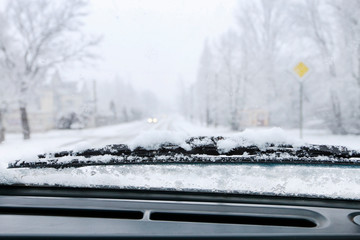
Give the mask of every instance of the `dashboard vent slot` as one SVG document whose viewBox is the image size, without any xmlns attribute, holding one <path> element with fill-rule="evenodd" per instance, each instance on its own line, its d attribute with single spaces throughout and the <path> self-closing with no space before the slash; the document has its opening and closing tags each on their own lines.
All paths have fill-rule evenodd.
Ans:
<svg viewBox="0 0 360 240">
<path fill-rule="evenodd" d="M 316 223 L 310 220 L 303 218 L 278 217 L 264 216 L 254 216 L 232 215 L 205 214 L 193 213 L 181 213 L 159 212 L 154 212 L 150 214 L 150 219 L 156 221 L 164 221 L 187 222 L 209 223 L 228 224 L 233 224 L 256 225 L 276 226 L 291 227 L 299 227 L 310 228 L 318 226 Z"/>
<path fill-rule="evenodd" d="M 0 215 L 4 214 L 9 215 L 24 215 L 47 216 L 72 217 L 97 218 L 103 218 L 126 219 L 131 219 L 138 220 L 142 219 L 144 214 L 140 211 L 124 210 L 114 210 L 92 209 L 81 209 L 59 208 L 36 208 L 20 207 L 22 208 L 14 207 L 0 207 Z"/>
</svg>

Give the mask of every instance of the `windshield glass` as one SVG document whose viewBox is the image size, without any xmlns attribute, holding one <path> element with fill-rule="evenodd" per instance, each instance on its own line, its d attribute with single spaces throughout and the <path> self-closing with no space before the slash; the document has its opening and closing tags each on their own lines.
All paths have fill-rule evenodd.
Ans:
<svg viewBox="0 0 360 240">
<path fill-rule="evenodd" d="M 360 198 L 360 101 L 360 0 L 313 1 L 257 0 L 252 1 L 240 0 L 92 0 L 0 0 L 0 185 L 20 184 L 42 186 L 56 186 L 213 192 L 356 199 Z"/>
</svg>

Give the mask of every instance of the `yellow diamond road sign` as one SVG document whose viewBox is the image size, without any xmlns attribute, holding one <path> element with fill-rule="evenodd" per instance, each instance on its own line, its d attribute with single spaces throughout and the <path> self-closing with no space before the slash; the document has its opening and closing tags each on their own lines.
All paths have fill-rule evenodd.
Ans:
<svg viewBox="0 0 360 240">
<path fill-rule="evenodd" d="M 294 68 L 295 73 L 301 78 L 304 77 L 309 70 L 309 69 L 303 62 L 299 62 Z"/>
</svg>

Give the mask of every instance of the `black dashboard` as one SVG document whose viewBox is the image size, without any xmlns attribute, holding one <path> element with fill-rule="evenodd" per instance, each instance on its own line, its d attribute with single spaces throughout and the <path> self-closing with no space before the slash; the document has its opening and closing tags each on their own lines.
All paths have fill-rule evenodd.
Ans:
<svg viewBox="0 0 360 240">
<path fill-rule="evenodd" d="M 207 239 L 211 238 L 262 239 L 360 239 L 360 225 L 358 225 L 360 213 L 360 205 L 359 201 L 317 199 L 294 197 L 284 197 L 210 193 L 204 193 L 128 190 L 71 188 L 8 186 L 0 186 L 0 238 L 124 238 L 172 238 Z"/>
</svg>

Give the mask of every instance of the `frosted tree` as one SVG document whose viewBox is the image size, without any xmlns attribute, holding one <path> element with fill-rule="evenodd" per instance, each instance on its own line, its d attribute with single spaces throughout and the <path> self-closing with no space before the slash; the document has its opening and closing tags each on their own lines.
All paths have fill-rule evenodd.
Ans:
<svg viewBox="0 0 360 240">
<path fill-rule="evenodd" d="M 214 102 L 215 102 L 214 95 L 214 75 L 213 68 L 214 70 L 212 53 L 209 45 L 206 40 L 202 54 L 200 58 L 199 68 L 197 77 L 198 83 L 196 83 L 203 87 L 198 87 L 198 95 L 201 96 L 202 102 L 202 114 L 204 117 L 205 121 L 208 126 L 213 124 L 214 120 L 214 115 L 216 114 L 212 111 Z"/>
<path fill-rule="evenodd" d="M 6 81 L 6 76 L 4 73 L 6 70 L 6 65 L 4 64 L 6 60 L 3 58 L 5 57 L 2 53 L 0 56 L 0 104 L 1 104 L 7 99 L 4 99 L 4 90 L 6 89 L 4 85 L 4 81 Z M 5 34 L 6 29 L 6 25 L 5 20 L 2 15 L 2 13 L 0 13 L 0 49 L 3 49 L 3 42 L 6 41 L 6 32 Z M 0 105 L 0 143 L 4 141 L 5 139 L 5 131 L 3 121 L 4 110 Z"/>
<path fill-rule="evenodd" d="M 360 11 L 360 2 L 356 0 L 350 0 L 346 1 L 342 0 L 328 2 L 335 9 L 340 27 L 338 36 L 341 36 L 341 54 L 342 52 L 341 66 L 346 72 L 351 74 L 344 79 L 351 79 L 341 89 L 343 94 L 342 99 L 346 102 L 343 104 L 346 117 L 345 119 L 347 130 L 353 132 L 360 133 L 360 21 L 359 17 Z"/>
<path fill-rule="evenodd" d="M 199 65 L 199 74 L 196 82 L 190 90 L 195 91 L 194 96 L 199 119 L 209 124 L 213 121 L 229 126 L 235 130 L 241 127 L 245 109 L 262 109 L 270 113 L 270 124 L 291 127 L 296 127 L 298 122 L 299 98 L 299 86 L 289 73 L 293 70 L 291 65 L 302 59 L 309 62 L 312 73 L 310 78 L 305 83 L 304 96 L 305 106 L 305 115 L 309 124 L 326 125 L 334 133 L 342 134 L 360 132 L 360 22 L 358 17 L 360 13 L 360 2 L 356 0 L 342 0 L 326 1 L 312 0 L 292 1 L 274 0 L 276 1 L 259 0 L 255 1 L 239 1 L 239 7 L 236 13 L 236 28 L 223 34 L 216 40 L 214 46 L 205 46 Z M 211 102 L 215 95 L 216 101 Z"/>
<path fill-rule="evenodd" d="M 10 30 L 13 38 L 12 45 L 3 45 L 2 52 L 6 60 L 11 71 L 11 79 L 17 90 L 22 129 L 24 139 L 30 139 L 30 129 L 27 111 L 27 100 L 34 90 L 46 77 L 49 71 L 61 64 L 65 64 L 70 62 L 81 61 L 94 57 L 90 52 L 90 48 L 98 44 L 101 38 L 86 38 L 81 31 L 83 25 L 82 20 L 86 15 L 85 9 L 87 5 L 87 1 L 77 0 L 51 1 L 43 0 L 10 0 L 6 9 Z"/>
<path fill-rule="evenodd" d="M 244 105 L 243 103 L 244 97 L 242 94 L 242 89 L 244 82 L 240 72 L 241 70 L 240 54 L 241 54 L 239 47 L 239 37 L 234 31 L 230 31 L 223 35 L 219 42 L 217 49 L 218 63 L 220 65 L 219 72 L 221 82 L 221 86 L 220 88 L 224 94 L 222 95 L 223 97 L 227 112 L 226 111 L 227 119 L 228 123 L 233 130 L 238 130 L 240 126 L 240 114 L 243 109 Z"/>
<path fill-rule="evenodd" d="M 202 86 L 201 91 L 197 96 L 201 98 L 197 102 L 203 102 L 202 106 L 205 112 L 205 118 L 207 123 L 214 121 L 228 125 L 234 130 L 241 128 L 244 111 L 248 105 L 255 107 L 259 105 L 269 109 L 277 94 L 276 81 L 274 77 L 275 63 L 281 44 L 279 38 L 284 28 L 283 24 L 285 20 L 279 12 L 281 1 L 275 1 L 273 4 L 266 1 L 249 2 L 240 2 L 236 20 L 237 26 L 236 31 L 230 30 L 226 33 L 217 41 L 213 50 L 209 52 L 209 46 L 205 45 L 199 65 L 199 72 L 197 85 Z M 216 101 L 211 102 L 215 97 Z"/>
<path fill-rule="evenodd" d="M 346 133 L 343 122 L 344 117 L 340 97 L 338 93 L 338 88 L 339 86 L 337 66 L 335 63 L 336 55 L 336 47 L 335 43 L 336 39 L 332 33 L 337 33 L 333 26 L 330 22 L 334 19 L 327 13 L 326 5 L 324 1 L 312 0 L 306 0 L 304 3 L 304 8 L 305 12 L 298 8 L 294 11 L 298 12 L 297 17 L 305 28 L 304 31 L 312 40 L 326 66 L 324 70 L 326 74 L 322 74 L 321 80 L 326 80 L 324 86 L 328 87 L 329 97 L 329 110 L 330 115 L 326 117 L 325 121 L 333 132 L 342 134 Z"/>
<path fill-rule="evenodd" d="M 178 98 L 179 98 L 179 102 L 178 102 L 181 114 L 188 118 L 190 118 L 191 110 L 189 102 L 189 98 L 187 90 L 184 82 L 182 78 L 180 77 L 179 76 L 178 84 L 180 92 Z"/>
<path fill-rule="evenodd" d="M 97 94 L 97 107 L 99 110 L 99 115 L 106 117 L 110 115 L 111 119 L 108 124 L 112 122 L 125 122 L 137 120 L 144 117 L 149 117 L 156 116 L 162 106 L 160 101 L 157 98 L 155 94 L 150 91 L 138 91 L 130 82 L 122 80 L 120 77 L 115 77 L 113 80 L 103 81 L 96 86 Z"/>
<path fill-rule="evenodd" d="M 284 110 L 284 101 L 279 101 L 287 96 L 282 95 L 283 86 L 288 84 L 284 80 L 282 74 L 287 68 L 289 59 L 284 60 L 282 55 L 284 47 L 290 42 L 288 34 L 292 29 L 293 22 L 289 16 L 288 8 L 290 4 L 286 1 L 278 0 L 271 1 L 262 0 L 258 1 L 240 2 L 236 15 L 237 30 L 242 37 L 242 54 L 243 56 L 241 64 L 246 71 L 248 80 L 246 85 L 249 87 L 249 93 L 254 96 L 248 96 L 251 107 L 257 106 L 273 113 L 272 122 L 276 124 L 279 120 L 277 118 L 279 112 Z"/>
<path fill-rule="evenodd" d="M 318 70 L 317 79 L 325 90 L 322 97 L 328 99 L 323 104 L 322 108 L 326 109 L 323 115 L 323 119 L 333 133 L 340 134 L 344 134 L 350 132 L 359 132 L 359 112 L 360 108 L 359 85 L 357 80 L 359 75 L 358 67 L 359 45 L 359 26 L 358 21 L 359 7 L 359 2 L 350 0 L 346 1 L 339 0 L 333 1 L 312 1 L 308 0 L 303 2 L 304 9 L 306 14 L 298 14 L 297 17 L 300 21 L 299 28 L 303 28 L 304 35 L 311 39 L 316 48 L 315 50 L 322 61 L 317 66 Z M 294 13 L 303 13 L 300 3 Z M 313 58 L 319 60 L 317 56 Z"/>
<path fill-rule="evenodd" d="M 14 88 L 13 81 L 11 81 L 11 69 L 13 65 L 12 61 L 10 59 L 13 55 L 10 49 L 7 49 L 6 46 L 11 46 L 12 42 L 9 32 L 8 24 L 5 18 L 0 11 L 0 142 L 5 140 L 4 116 L 7 109 L 7 105 L 13 101 L 14 93 Z"/>
</svg>

